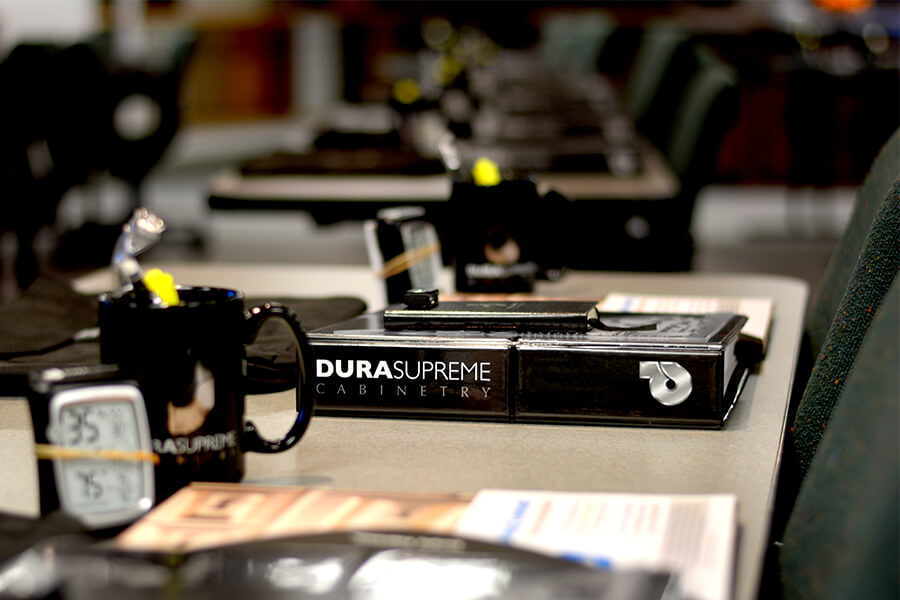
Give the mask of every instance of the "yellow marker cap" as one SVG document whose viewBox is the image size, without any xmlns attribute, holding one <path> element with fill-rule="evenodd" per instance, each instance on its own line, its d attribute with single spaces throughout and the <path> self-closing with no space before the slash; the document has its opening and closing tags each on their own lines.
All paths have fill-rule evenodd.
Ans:
<svg viewBox="0 0 900 600">
<path fill-rule="evenodd" d="M 157 268 L 147 270 L 144 276 L 143 281 L 148 290 L 157 295 L 163 303 L 170 306 L 177 305 L 180 300 L 174 282 L 172 275 Z"/>
<path fill-rule="evenodd" d="M 420 93 L 419 87 L 417 82 L 411 79 L 400 79 L 394 83 L 392 92 L 395 99 L 404 104 L 411 104 L 420 98 Z"/>
<path fill-rule="evenodd" d="M 476 185 L 483 186 L 494 186 L 500 183 L 502 179 L 499 168 L 496 163 L 486 157 L 480 157 L 474 164 L 472 171 L 473 180 Z"/>
</svg>

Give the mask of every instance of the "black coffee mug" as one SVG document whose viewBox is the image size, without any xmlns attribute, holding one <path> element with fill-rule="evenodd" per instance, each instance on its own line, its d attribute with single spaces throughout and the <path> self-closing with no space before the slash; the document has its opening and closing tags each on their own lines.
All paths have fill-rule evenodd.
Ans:
<svg viewBox="0 0 900 600">
<path fill-rule="evenodd" d="M 101 361 L 118 365 L 124 374 L 136 382 L 144 398 L 154 452 L 160 457 L 155 469 L 156 501 L 160 501 L 192 481 L 240 481 L 244 474 L 244 452 L 276 453 L 294 446 L 304 434 L 313 412 L 313 393 L 310 376 L 312 363 L 310 346 L 298 320 L 290 309 L 273 302 L 245 309 L 243 293 L 221 288 L 183 286 L 178 288 L 179 305 L 163 306 L 143 302 L 130 295 L 117 297 L 108 294 L 100 297 L 99 316 Z M 263 324 L 271 319 L 283 321 L 291 331 L 298 352 L 297 416 L 286 435 L 275 441 L 264 439 L 251 422 L 244 422 L 246 378 L 246 345 L 253 341 Z"/>
</svg>

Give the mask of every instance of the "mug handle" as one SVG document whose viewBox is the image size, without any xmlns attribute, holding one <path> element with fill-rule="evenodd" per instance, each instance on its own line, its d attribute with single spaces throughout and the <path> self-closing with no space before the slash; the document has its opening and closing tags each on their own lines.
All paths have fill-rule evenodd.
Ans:
<svg viewBox="0 0 900 600">
<path fill-rule="evenodd" d="M 280 304 L 268 302 L 251 308 L 244 314 L 246 330 L 245 344 L 252 343 L 264 322 L 271 318 L 280 319 L 288 325 L 293 337 L 298 354 L 298 373 L 299 377 L 296 393 L 297 418 L 285 436 L 274 442 L 262 437 L 252 422 L 248 421 L 244 428 L 242 443 L 245 451 L 264 453 L 275 453 L 284 451 L 296 445 L 306 430 L 313 413 L 314 397 L 310 375 L 311 347 L 294 312 L 289 308 Z"/>
</svg>

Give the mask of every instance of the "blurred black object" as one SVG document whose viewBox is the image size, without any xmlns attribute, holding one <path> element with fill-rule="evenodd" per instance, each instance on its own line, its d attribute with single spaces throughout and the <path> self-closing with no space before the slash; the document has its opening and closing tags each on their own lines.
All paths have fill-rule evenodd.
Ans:
<svg viewBox="0 0 900 600">
<path fill-rule="evenodd" d="M 54 512 L 41 518 L 35 518 L 7 513 L 0 513 L 0 565 L 38 543 L 52 537 L 67 535 L 78 535 L 85 534 L 84 530 L 78 522 L 61 512 Z M 0 597 L 5 589 L 0 585 Z"/>
<path fill-rule="evenodd" d="M 527 179 L 503 180 L 495 186 L 481 186 L 468 181 L 455 181 L 449 202 L 451 225 L 448 233 L 456 268 L 456 290 L 464 292 L 509 293 L 531 291 L 536 279 L 558 279 L 569 264 L 571 243 L 571 210 L 569 201 L 557 192 L 540 193 L 534 181 Z"/>
<path fill-rule="evenodd" d="M 43 583 L 37 595 L 20 595 L 24 598 L 48 598 L 47 591 L 64 600 L 120 598 L 178 598 L 227 600 L 241 598 L 343 599 L 384 598 L 536 599 L 552 598 L 622 600 L 680 599 L 674 578 L 668 573 L 631 570 L 594 569 L 579 563 L 497 545 L 454 537 L 417 533 L 360 531 L 247 543 L 184 554 L 135 553 L 66 541 L 42 546 L 47 550 L 18 565 L 20 571 L 11 575 L 27 575 Z M 0 579 L 7 575 L 0 566 Z"/>
<path fill-rule="evenodd" d="M 128 183 L 135 195 L 133 208 L 140 205 L 139 188 L 141 182 L 162 157 L 176 134 L 181 122 L 179 106 L 179 91 L 182 78 L 195 44 L 195 37 L 190 32 L 169 32 L 169 39 L 165 40 L 161 56 L 149 56 L 146 64 L 118 64 L 107 59 L 109 78 L 107 104 L 110 108 L 105 120 L 105 163 L 110 173 Z M 110 56 L 112 52 L 102 47 L 109 44 L 109 40 L 101 40 L 101 56 Z"/>
<path fill-rule="evenodd" d="M 0 64 L 0 116 L 4 133 L 0 140 L 0 220 L 3 230 L 15 231 L 19 251 L 15 259 L 16 281 L 23 290 L 39 276 L 39 264 L 33 245 L 36 234 L 45 226 L 55 224 L 58 205 L 65 192 L 105 171 L 125 181 L 132 192 L 132 209 L 139 204 L 139 185 L 166 151 L 180 124 L 178 92 L 183 73 L 193 46 L 193 34 L 178 32 L 163 44 L 163 56 L 141 65 L 122 65 L 115 60 L 108 35 L 69 45 L 33 43 L 16 46 Z M 61 266 L 78 266 L 86 257 L 93 266 L 99 257 L 101 249 L 91 250 L 95 245 L 103 245 L 102 260 L 107 263 L 116 232 L 106 236 L 89 222 L 83 235 L 67 242 L 56 252 Z M 99 243 L 110 239 L 109 246 Z"/>
<path fill-rule="evenodd" d="M 784 112 L 789 151 L 788 185 L 824 187 L 836 185 L 856 185 L 863 180 L 874 158 L 900 123 L 900 71 L 896 62 L 885 67 L 877 62 L 877 57 L 858 47 L 863 41 L 852 36 L 835 34 L 822 40 L 821 47 L 813 51 L 798 52 L 792 59 L 785 74 L 786 98 Z"/>
<path fill-rule="evenodd" d="M 33 247 L 34 239 L 41 228 L 54 222 L 59 201 L 67 189 L 85 181 L 101 162 L 92 143 L 99 112 L 97 103 L 91 102 L 85 90 L 92 94 L 102 80 L 103 67 L 88 47 L 81 44 L 63 48 L 50 45 L 29 44 L 15 47 L 0 65 L 0 110 L 4 134 L 0 139 L 0 221 L 3 229 L 15 231 L 19 249 L 15 261 L 15 275 L 19 286 L 24 289 L 37 278 L 39 269 L 37 257 Z M 73 87 L 74 73 L 80 73 L 83 80 Z"/>
</svg>

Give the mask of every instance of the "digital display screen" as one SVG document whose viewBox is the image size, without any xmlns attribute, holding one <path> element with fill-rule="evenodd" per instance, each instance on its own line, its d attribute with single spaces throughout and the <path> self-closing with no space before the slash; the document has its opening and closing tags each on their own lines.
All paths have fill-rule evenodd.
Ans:
<svg viewBox="0 0 900 600">
<path fill-rule="evenodd" d="M 61 485 L 65 487 L 65 493 L 70 509 L 81 513 L 96 512 L 133 506 L 147 493 L 144 489 L 143 466 L 140 462 L 89 458 L 64 461 Z M 141 450 L 133 404 L 127 402 L 88 404 L 68 406 L 60 410 L 58 430 L 59 444 L 67 447 L 114 450 Z"/>
<path fill-rule="evenodd" d="M 105 527 L 129 523 L 152 507 L 155 491 L 153 458 L 150 434 L 143 398 L 136 386 L 124 384 L 85 386 L 63 390 L 52 395 L 47 437 L 55 449 L 54 471 L 60 506 L 88 526 Z"/>
</svg>

